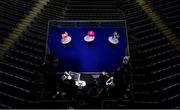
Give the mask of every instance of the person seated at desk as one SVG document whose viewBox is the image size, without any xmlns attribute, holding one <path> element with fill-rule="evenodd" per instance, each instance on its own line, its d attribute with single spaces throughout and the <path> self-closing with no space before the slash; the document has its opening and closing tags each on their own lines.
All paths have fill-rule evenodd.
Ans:
<svg viewBox="0 0 180 110">
<path fill-rule="evenodd" d="M 61 76 L 61 79 L 60 77 L 57 83 L 57 87 L 56 88 L 57 90 L 55 95 L 53 95 L 53 99 L 57 98 L 58 97 L 69 99 L 73 98 L 75 96 L 77 89 L 75 85 L 75 81 L 71 79 L 73 78 L 68 74 L 69 73 L 65 71 L 64 75 Z"/>
<path fill-rule="evenodd" d="M 110 88 L 109 89 L 110 85 L 108 85 L 109 83 L 108 84 L 109 80 L 111 82 L 110 80 L 113 79 L 112 75 L 110 73 L 103 71 L 104 72 L 100 73 L 98 81 L 98 85 L 97 89 L 98 87 L 97 93 L 95 97 L 106 97 L 108 92 Z"/>
</svg>

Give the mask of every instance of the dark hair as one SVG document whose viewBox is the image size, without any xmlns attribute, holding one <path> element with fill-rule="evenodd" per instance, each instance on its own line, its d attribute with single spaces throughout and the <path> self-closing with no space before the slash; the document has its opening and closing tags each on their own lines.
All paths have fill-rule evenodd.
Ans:
<svg viewBox="0 0 180 110">
<path fill-rule="evenodd" d="M 60 35 L 67 33 L 64 31 L 60 33 L 62 34 Z"/>
</svg>

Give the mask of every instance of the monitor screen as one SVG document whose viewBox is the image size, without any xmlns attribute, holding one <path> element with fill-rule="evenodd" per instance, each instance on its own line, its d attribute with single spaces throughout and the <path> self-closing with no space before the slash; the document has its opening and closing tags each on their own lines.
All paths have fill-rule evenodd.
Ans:
<svg viewBox="0 0 180 110">
<path fill-rule="evenodd" d="M 70 71 L 85 73 L 94 73 L 103 71 L 112 72 L 116 71 L 120 66 L 122 63 L 123 57 L 128 54 L 128 38 L 126 25 L 126 21 L 120 20 L 107 21 L 99 20 L 94 20 L 90 21 L 84 20 L 76 21 L 64 20 L 66 21 L 60 20 L 51 20 L 50 22 L 49 20 L 48 32 L 47 47 L 47 51 L 46 53 L 53 55 L 58 59 L 58 66 L 53 66 L 51 67 L 51 71 L 55 71 L 59 72 Z"/>
</svg>

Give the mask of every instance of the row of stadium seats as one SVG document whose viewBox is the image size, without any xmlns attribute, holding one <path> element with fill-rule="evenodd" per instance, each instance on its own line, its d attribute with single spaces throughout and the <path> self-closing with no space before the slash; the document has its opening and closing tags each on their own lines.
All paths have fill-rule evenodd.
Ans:
<svg viewBox="0 0 180 110">
<path fill-rule="evenodd" d="M 38 14 L 31 23 L 26 29 L 20 37 L 13 48 L 10 49 L 8 56 L 6 54 L 6 59 L 9 59 L 13 54 L 13 58 L 9 60 L 11 60 L 16 58 L 20 59 L 17 61 L 26 67 L 32 69 L 36 72 L 34 73 L 40 75 L 42 79 L 46 73 L 47 72 L 43 72 L 40 70 L 38 69 L 43 69 L 39 66 L 43 63 L 44 59 L 44 57 L 46 45 L 48 20 L 61 19 L 62 17 L 62 10 L 64 6 L 65 8 L 66 1 L 63 1 L 59 2 L 56 0 L 50 0 L 52 1 L 48 2 L 46 6 L 44 6 L 44 9 L 39 13 Z M 37 101 L 31 100 L 29 102 L 27 106 L 25 107 L 30 108 L 36 108 L 38 107 L 43 108 L 44 105 L 42 104 L 46 103 L 46 104 L 47 106 L 51 104 L 55 104 L 56 103 L 48 102 L 49 103 L 44 102 L 43 101 L 43 99 L 46 99 L 47 101 L 46 94 L 47 91 L 48 96 L 53 96 L 48 94 L 49 90 L 44 89 L 48 86 L 43 83 L 45 82 L 42 82 L 41 88 L 40 88 L 36 91 L 36 95 L 40 93 L 39 97 L 38 95 L 34 96 L 35 100 L 36 98 L 38 99 Z M 41 100 L 42 102 L 42 103 L 35 104 L 33 103 L 38 101 L 39 103 Z M 55 8 L 52 6 L 56 6 Z M 21 61 L 21 62 L 18 61 L 22 60 Z M 61 107 L 63 107 L 62 104 Z M 58 107 L 60 106 L 55 106 Z"/>
<path fill-rule="evenodd" d="M 1 23 L 0 27 L 1 31 L 0 32 L 1 36 L 0 38 L 0 42 L 2 42 L 4 38 L 6 38 L 8 35 L 8 33 L 12 32 L 12 31 L 24 16 L 24 15 L 28 13 L 28 12 L 31 8 L 37 1 L 36 0 L 32 0 L 26 1 L 25 0 L 19 1 L 5 0 L 1 0 L 0 3 L 1 14 L 0 15 L 0 25 Z"/>
<path fill-rule="evenodd" d="M 29 68 L 26 68 L 26 65 L 24 65 L 23 61 L 17 57 L 25 58 L 21 55 L 31 56 L 32 55 L 28 53 L 24 53 L 24 52 L 20 50 L 18 52 L 14 46 L 9 50 L 15 53 L 13 53 L 6 55 L 7 58 L 6 61 L 1 61 L 0 64 L 0 96 L 1 102 L 0 106 L 3 108 L 21 108 L 26 106 L 28 100 L 34 99 L 35 95 L 37 95 L 33 92 L 37 91 L 38 87 L 37 82 L 39 81 L 39 77 L 36 71 Z M 36 0 L 23 0 L 19 1 L 9 0 L 2 0 L 0 1 L 1 13 L 1 17 L 0 21 L 1 25 L 0 26 L 1 30 L 0 35 L 1 43 L 3 43 L 3 40 L 7 38 L 9 34 L 10 33 L 11 33 L 25 16 L 37 2 Z M 28 57 L 25 59 L 30 58 Z"/>
<path fill-rule="evenodd" d="M 82 19 L 91 20 L 106 20 L 110 19 L 111 20 L 123 19 L 123 13 L 116 6 L 117 1 L 116 0 L 108 1 L 110 0 L 102 1 L 85 1 L 81 0 L 75 1 L 77 0 L 72 0 L 68 5 L 66 11 L 65 16 L 64 14 L 64 19 L 77 20 L 84 20 Z"/>
<path fill-rule="evenodd" d="M 142 8 L 136 5 L 138 4 L 129 0 L 125 0 L 122 4 L 126 4 L 122 7 L 126 13 L 127 23 L 129 28 L 129 32 L 134 35 L 137 39 L 138 40 L 137 45 L 138 50 L 140 51 L 140 55 L 146 58 L 142 58 L 136 59 L 136 57 L 132 59 L 133 76 L 132 80 L 134 81 L 133 84 L 135 95 L 134 93 L 135 100 L 139 100 L 139 101 L 135 103 L 145 104 L 149 104 L 154 105 L 154 107 L 166 108 L 167 107 L 175 107 L 178 105 L 176 101 L 179 100 L 178 92 L 179 92 L 178 88 L 180 87 L 179 83 L 179 61 L 180 63 L 179 53 L 176 49 L 165 37 L 151 20 L 147 15 L 146 17 L 147 14 L 143 12 Z M 169 100 L 169 98 L 176 103 L 166 104 Z M 143 64 L 140 66 L 136 66 L 136 64 L 141 62 Z M 133 50 L 130 45 L 130 51 L 132 54 Z M 164 3 L 168 3 L 166 2 L 164 1 Z M 173 97 L 173 96 L 177 96 L 177 97 Z M 134 59 L 135 62 L 133 62 Z M 156 1 L 151 1 L 154 2 Z M 155 5 L 158 6 L 160 5 Z M 144 64 L 145 66 L 142 65 Z"/>
<path fill-rule="evenodd" d="M 179 29 L 180 20 L 179 22 L 180 16 L 178 13 L 180 12 L 179 8 L 180 4 L 180 2 L 177 0 L 172 0 L 167 2 L 162 0 L 154 1 L 149 1 L 151 0 L 147 1 L 153 6 L 161 17 L 174 31 L 176 33 L 179 35 L 180 35 L 179 31 L 180 27 Z"/>
</svg>

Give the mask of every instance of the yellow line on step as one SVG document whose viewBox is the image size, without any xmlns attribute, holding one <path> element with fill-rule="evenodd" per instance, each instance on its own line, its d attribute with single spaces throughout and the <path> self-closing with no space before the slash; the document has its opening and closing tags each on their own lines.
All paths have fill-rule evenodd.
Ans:
<svg viewBox="0 0 180 110">
<path fill-rule="evenodd" d="M 23 31 L 25 31 L 26 28 L 33 20 L 44 7 L 46 4 L 47 6 L 47 4 L 49 0 L 39 0 L 32 9 L 27 15 L 25 15 L 24 19 L 21 20 L 19 24 L 18 24 L 16 28 L 14 28 L 13 32 L 9 34 L 7 38 L 5 38 L 3 42 L 0 46 L 0 58 L 2 59 L 4 55 L 9 49 L 13 44 L 14 46 L 14 44 L 18 38 L 19 38 Z"/>
<path fill-rule="evenodd" d="M 180 39 L 175 35 L 177 34 L 174 34 L 172 30 L 165 24 L 161 18 L 157 13 L 153 7 L 147 2 L 145 1 L 147 0 L 136 0 L 136 1 L 149 16 L 159 29 L 164 35 L 171 43 L 172 44 L 176 46 L 176 49 L 180 51 Z"/>
</svg>

